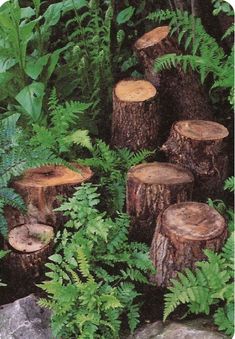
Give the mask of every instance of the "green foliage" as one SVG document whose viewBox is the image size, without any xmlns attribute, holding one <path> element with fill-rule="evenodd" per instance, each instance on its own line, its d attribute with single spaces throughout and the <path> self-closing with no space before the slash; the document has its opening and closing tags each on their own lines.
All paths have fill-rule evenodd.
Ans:
<svg viewBox="0 0 235 339">
<path fill-rule="evenodd" d="M 230 190 L 228 191 L 233 192 L 235 191 L 235 188 L 234 183 L 235 179 L 234 176 L 230 177 L 227 179 L 226 180 L 224 185 L 224 189 L 226 190 Z"/>
<path fill-rule="evenodd" d="M 103 191 L 103 195 L 108 203 L 108 208 L 111 214 L 112 214 L 118 211 L 122 212 L 125 200 L 125 190 L 126 174 L 130 167 L 138 164 L 142 162 L 151 155 L 154 153 L 148 150 L 144 150 L 134 153 L 127 149 L 123 149 L 111 150 L 109 146 L 102 141 L 101 140 L 97 140 L 92 151 L 93 157 L 84 160 L 79 158 L 78 162 L 85 165 L 89 166 L 94 169 L 100 178 L 99 183 Z"/>
<path fill-rule="evenodd" d="M 8 186 L 12 179 L 22 174 L 27 169 L 49 164 L 67 164 L 57 157 L 51 152 L 41 147 L 33 149 L 29 146 L 29 142 L 25 138 L 23 134 L 23 130 L 17 127 L 17 122 L 20 116 L 19 114 L 14 114 L 0 121 L 0 233 L 6 236 L 7 232 L 7 225 L 4 216 L 4 206 L 9 205 L 24 211 L 25 209 L 24 203 L 22 199 L 14 190 Z"/>
<path fill-rule="evenodd" d="M 152 265 L 148 255 L 148 249 L 144 244 L 128 242 L 128 232 L 129 220 L 127 215 L 121 214 L 114 220 L 110 219 L 105 213 L 100 213 L 97 209 L 100 199 L 96 186 L 85 184 L 78 188 L 72 198 L 65 202 L 57 209 L 69 218 L 64 230 L 57 235 L 58 246 L 55 254 L 50 257 L 50 262 L 46 265 L 49 270 L 45 275 L 50 279 L 39 286 L 48 294 L 48 299 L 41 299 L 40 304 L 49 308 L 53 311 L 52 316 L 52 327 L 55 337 L 62 337 L 67 338 L 75 336 L 79 338 L 117 338 L 120 330 L 122 316 L 127 314 L 130 328 L 133 332 L 139 320 L 139 306 L 136 299 L 139 295 L 135 288 L 135 282 L 147 283 L 147 274 L 152 271 Z"/>
<path fill-rule="evenodd" d="M 234 14 L 233 8 L 232 7 L 227 1 L 223 0 L 211 0 L 211 3 L 212 1 L 214 7 L 213 14 L 216 15 L 220 14 L 222 12 L 229 16 L 233 16 Z"/>
<path fill-rule="evenodd" d="M 234 267 L 234 234 L 232 233 L 223 248 L 221 253 L 219 254 L 209 250 L 204 250 L 204 252 L 207 257 L 207 261 L 196 262 L 196 271 L 192 271 L 187 268 L 184 273 L 178 273 L 178 279 L 171 279 L 172 285 L 169 289 L 169 291 L 165 296 L 165 300 L 164 321 L 175 309 L 175 308 L 181 304 L 187 304 L 190 313 L 196 314 L 201 313 L 209 314 L 212 305 L 217 305 L 220 301 L 224 301 L 224 306 L 216 309 L 214 316 L 214 320 L 216 325 L 227 334 L 232 335 L 234 332 L 234 326 L 232 312 L 234 297 L 233 287 Z"/>
<path fill-rule="evenodd" d="M 84 112 L 89 108 L 90 104 L 87 104 L 76 101 L 65 102 L 64 105 L 59 104 L 56 93 L 54 88 L 49 99 L 49 117 L 50 121 L 48 125 L 48 128 L 38 124 L 33 124 L 33 130 L 34 134 L 31 140 L 32 146 L 36 147 L 40 146 L 51 151 L 59 156 L 63 154 L 64 156 L 69 153 L 71 159 L 71 148 L 73 144 L 91 150 L 92 146 L 90 138 L 87 130 L 77 129 L 78 126 L 82 128 L 84 119 Z"/>
<path fill-rule="evenodd" d="M 186 12 L 165 10 L 153 13 L 148 16 L 149 19 L 160 22 L 162 21 L 169 20 L 169 24 L 171 28 L 171 35 L 178 31 L 178 44 L 182 43 L 186 51 L 189 50 L 193 54 L 187 55 L 181 55 L 171 54 L 165 55 L 157 59 L 155 63 L 155 70 L 158 71 L 181 65 L 185 72 L 189 67 L 199 72 L 202 83 L 209 74 L 213 74 L 214 82 L 212 89 L 218 88 L 227 89 L 230 91 L 230 97 L 233 96 L 234 78 L 233 70 L 234 53 L 234 49 L 233 47 L 230 54 L 226 55 L 223 50 L 218 44 L 215 39 L 206 32 L 200 18 L 195 17 Z M 229 98 L 231 105 L 232 101 Z"/>
</svg>

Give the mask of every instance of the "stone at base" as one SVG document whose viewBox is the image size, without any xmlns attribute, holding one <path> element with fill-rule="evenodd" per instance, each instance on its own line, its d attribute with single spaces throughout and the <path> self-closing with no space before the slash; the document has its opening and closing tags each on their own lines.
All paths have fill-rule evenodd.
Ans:
<svg viewBox="0 0 235 339">
<path fill-rule="evenodd" d="M 37 298 L 32 294 L 24 298 L 15 301 L 15 302 L 0 307 L 0 339 L 53 339 L 50 327 L 50 311 L 44 309 L 40 307 L 37 303 Z"/>
</svg>

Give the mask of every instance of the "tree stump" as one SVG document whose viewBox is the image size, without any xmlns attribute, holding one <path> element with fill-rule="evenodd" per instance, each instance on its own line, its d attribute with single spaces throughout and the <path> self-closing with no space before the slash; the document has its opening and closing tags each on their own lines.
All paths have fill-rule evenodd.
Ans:
<svg viewBox="0 0 235 339">
<path fill-rule="evenodd" d="M 53 165 L 27 170 L 22 178 L 13 182 L 13 188 L 21 195 L 25 202 L 27 209 L 27 214 L 23 215 L 19 210 L 9 207 L 5 208 L 5 215 L 8 222 L 9 230 L 18 225 L 26 223 L 42 223 L 48 225 L 54 226 L 56 230 L 64 224 L 65 220 L 61 212 L 55 212 L 54 209 L 60 206 L 60 196 L 70 197 L 74 193 L 74 188 L 87 181 L 90 180 L 93 174 L 89 167 L 86 167 L 78 165 L 74 165 L 78 170 L 80 172 L 75 172 L 64 166 L 58 166 Z"/>
<path fill-rule="evenodd" d="M 228 157 L 225 153 L 225 145 L 224 140 L 229 134 L 228 130 L 222 125 L 215 122 L 200 120 L 189 120 L 187 121 L 181 121 L 177 122 L 172 126 L 169 139 L 167 141 L 161 148 L 168 156 L 170 162 L 182 165 L 190 170 L 194 174 L 195 180 L 195 188 L 193 194 L 194 200 L 203 201 L 209 197 L 213 199 L 221 197 L 223 193 L 223 184 L 228 175 Z"/>
<path fill-rule="evenodd" d="M 151 277 L 151 281 L 155 283 L 160 287 L 164 287 L 169 286 L 170 279 L 176 277 L 178 271 L 182 271 L 186 268 L 193 268 L 196 261 L 204 260 L 206 257 L 202 250 L 207 249 L 215 251 L 219 251 L 223 245 L 227 235 L 227 229 L 225 219 L 213 208 L 204 203 L 190 202 L 184 202 L 177 204 L 171 205 L 158 218 L 153 240 L 151 245 L 150 256 L 153 263 L 157 270 L 156 275 Z"/>
<path fill-rule="evenodd" d="M 156 218 L 159 214 L 162 211 L 171 204 L 178 202 L 183 202 L 191 199 L 194 179 L 192 174 L 187 170 L 177 165 L 166 163 L 155 162 L 138 165 L 130 169 L 127 176 L 127 212 L 131 217 L 131 222 L 130 239 L 145 242 L 150 245 L 152 240 L 156 224 Z"/>
<path fill-rule="evenodd" d="M 163 122 L 166 123 L 166 119 L 169 120 L 170 126 L 174 121 L 186 119 L 206 119 L 211 120 L 213 116 L 212 106 L 209 101 L 209 97 L 207 92 L 201 83 L 198 74 L 190 70 L 186 72 L 183 71 L 182 67 L 178 66 L 174 68 L 157 73 L 155 72 L 154 67 L 155 60 L 160 57 L 165 55 L 174 53 L 178 55 L 182 53 L 177 45 L 177 44 L 169 34 L 169 26 L 161 26 L 163 27 L 158 27 L 147 33 L 137 40 L 134 46 L 134 50 L 144 67 L 146 80 L 150 81 L 157 89 L 159 93 L 160 109 L 160 113 L 164 118 Z"/>
<path fill-rule="evenodd" d="M 112 127 L 112 140 L 111 142 L 113 147 L 122 148 L 128 148 L 133 151 L 137 151 L 144 148 L 152 150 L 156 148 L 159 128 L 159 115 L 156 102 L 157 92 L 154 86 L 150 82 L 143 80 L 121 80 L 115 87 L 113 91 L 113 104 Z"/>
<path fill-rule="evenodd" d="M 10 253 L 6 256 L 5 264 L 6 270 L 10 278 L 14 280 L 27 278 L 28 279 L 34 279 L 40 276 L 43 270 L 43 267 L 46 262 L 52 251 L 54 235 L 53 227 L 47 225 L 41 224 L 26 224 L 15 227 L 9 233 L 8 239 L 8 243 L 5 243 L 5 249 L 10 250 Z"/>
</svg>

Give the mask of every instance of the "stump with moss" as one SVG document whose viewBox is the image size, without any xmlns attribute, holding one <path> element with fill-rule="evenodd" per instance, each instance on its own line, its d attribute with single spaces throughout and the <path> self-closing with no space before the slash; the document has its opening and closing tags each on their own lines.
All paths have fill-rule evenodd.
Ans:
<svg viewBox="0 0 235 339">
<path fill-rule="evenodd" d="M 154 150 L 157 146 L 159 127 L 159 115 L 157 101 L 157 92 L 154 86 L 150 82 L 143 80 L 121 80 L 115 87 L 113 91 L 113 103 L 112 126 L 112 138 L 111 143 L 113 147 L 120 148 L 128 148 L 133 151 L 137 151 L 146 148 L 144 149 Z"/>
<path fill-rule="evenodd" d="M 13 182 L 13 187 L 22 197 L 25 203 L 27 210 L 26 216 L 16 209 L 9 207 L 5 208 L 5 215 L 8 222 L 9 229 L 21 224 L 28 223 L 42 223 L 53 226 L 57 229 L 64 224 L 65 219 L 61 213 L 53 211 L 60 205 L 60 197 L 70 197 L 74 192 L 74 188 L 88 181 L 92 178 L 93 174 L 89 167 L 74 165 L 77 168 L 78 172 L 72 170 L 64 166 L 57 166 L 51 165 L 38 168 L 27 170 L 22 178 Z"/>
<path fill-rule="evenodd" d="M 167 163 L 154 162 L 138 165 L 129 170 L 127 178 L 127 197 L 126 201 L 127 207 L 127 212 L 131 218 L 131 223 L 130 238 L 133 240 L 142 241 L 151 244 L 156 224 L 156 219 L 160 212 L 166 208 L 171 204 L 191 200 L 194 179 L 192 174 L 187 170 L 180 166 Z"/>
<path fill-rule="evenodd" d="M 166 143 L 162 146 L 162 150 L 166 153 L 170 162 L 182 165 L 190 170 L 193 174 L 195 178 L 195 188 L 193 196 L 195 200 L 204 201 L 209 197 L 213 199 L 220 198 L 223 193 L 223 184 L 228 175 L 228 157 L 226 154 L 225 139 L 228 135 L 228 130 L 222 125 L 215 122 L 200 120 L 188 120 L 176 122 L 172 127 L 169 138 Z"/>
<path fill-rule="evenodd" d="M 170 279 L 176 277 L 178 271 L 182 271 L 186 268 L 195 268 L 194 264 L 198 261 L 206 259 L 203 249 L 209 249 L 215 251 L 219 251 L 223 245 L 227 235 L 227 228 L 225 220 L 215 209 L 203 203 L 191 202 L 185 202 L 183 203 L 175 204 L 168 207 L 158 218 L 153 240 L 151 245 L 150 256 L 153 263 L 157 271 L 156 275 L 151 277 L 151 281 L 161 287 L 165 287 L 169 285 Z"/>
</svg>

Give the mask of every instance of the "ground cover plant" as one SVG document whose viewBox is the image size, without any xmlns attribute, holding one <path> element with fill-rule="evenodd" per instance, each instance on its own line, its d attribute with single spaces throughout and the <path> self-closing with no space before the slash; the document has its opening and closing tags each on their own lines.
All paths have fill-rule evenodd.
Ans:
<svg viewBox="0 0 235 339">
<path fill-rule="evenodd" d="M 80 173 L 73 164 L 90 167 L 94 174 L 90 183 L 80 183 L 67 198 L 60 197 L 60 206 L 55 211 L 67 221 L 56 233 L 53 253 L 48 260 L 34 290 L 27 290 L 27 283 L 16 282 L 14 288 L 19 294 L 12 290 L 12 282 L 4 276 L 6 267 L 0 273 L 0 288 L 6 296 L 0 304 L 11 301 L 16 297 L 22 297 L 35 291 L 41 296 L 39 304 L 52 310 L 51 325 L 55 338 L 117 338 L 130 333 L 150 319 L 148 305 L 153 301 L 153 320 L 179 319 L 178 308 L 182 303 L 187 309 L 185 316 L 206 314 L 213 320 L 218 329 L 230 336 L 234 334 L 233 311 L 233 262 L 234 212 L 231 193 L 234 189 L 233 164 L 233 114 L 232 109 L 234 102 L 234 49 L 232 41 L 234 26 L 231 21 L 234 14 L 230 5 L 222 0 L 186 0 L 151 1 L 75 0 L 8 0 L 0 8 L 0 269 L 9 252 L 5 250 L 9 228 L 5 216 L 5 208 L 11 206 L 27 214 L 27 207 L 24 198 L 12 186 L 13 181 L 22 177 L 26 170 L 49 164 L 66 166 Z M 144 79 L 149 76 L 135 53 L 134 43 L 145 33 L 161 25 L 169 25 L 171 36 L 182 52 L 165 54 L 151 61 L 157 74 L 178 69 L 186 74 L 192 71 L 198 74 L 212 108 L 216 113 L 213 119 L 223 124 L 229 131 L 228 145 L 222 149 L 229 156 L 228 178 L 225 182 L 225 194 L 213 200 L 207 195 L 204 200 L 224 217 L 227 223 L 228 237 L 220 252 L 216 253 L 208 249 L 204 251 L 207 259 L 195 263 L 195 268 L 179 272 L 166 292 L 150 284 L 150 276 L 156 273 L 150 258 L 150 246 L 132 240 L 130 233 L 131 218 L 126 213 L 126 193 L 127 173 L 130 168 L 144 162 L 167 161 L 159 143 L 154 150 L 140 149 L 134 153 L 127 148 L 117 149 L 111 143 L 111 130 L 113 91 L 116 82 L 125 79 Z M 167 117 L 161 115 L 159 139 L 163 139 L 169 134 Z M 146 290 L 162 296 L 165 292 L 165 309 L 162 315 L 163 304 L 154 303 L 154 297 L 149 295 Z M 161 104 L 168 99 L 167 94 L 157 89 L 157 99 Z M 140 174 L 147 178 L 146 188 L 153 178 L 147 172 Z M 159 205 L 164 204 L 162 196 L 157 196 L 155 203 Z M 176 93 L 180 96 L 185 97 L 177 83 Z M 143 215 L 142 224 L 149 222 L 149 215 Z M 44 173 L 46 178 L 53 177 L 53 171 Z M 135 194 L 141 196 L 141 189 L 133 193 L 133 202 Z M 174 121 L 170 111 L 170 121 Z"/>
</svg>

